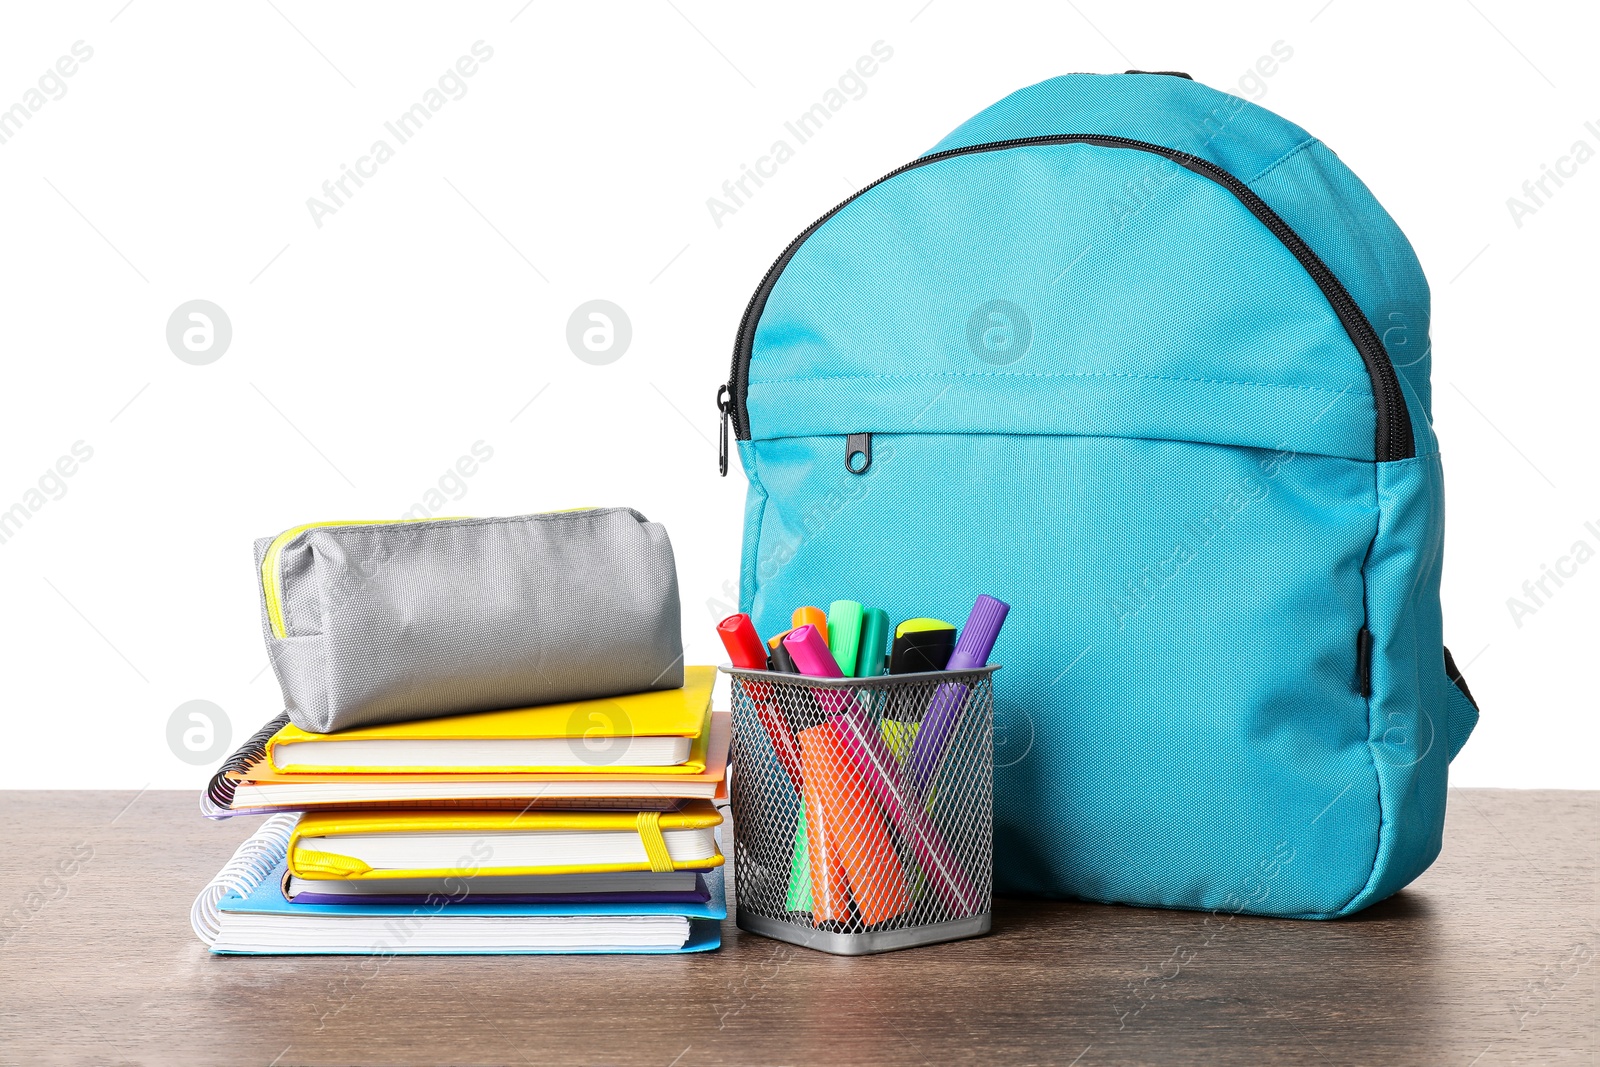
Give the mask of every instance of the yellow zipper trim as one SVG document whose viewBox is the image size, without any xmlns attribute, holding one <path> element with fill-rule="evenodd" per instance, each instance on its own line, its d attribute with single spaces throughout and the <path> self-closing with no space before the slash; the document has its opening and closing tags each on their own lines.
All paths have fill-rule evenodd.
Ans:
<svg viewBox="0 0 1600 1067">
<path fill-rule="evenodd" d="M 261 566 L 261 578 L 271 633 L 276 638 L 286 638 L 287 632 L 283 612 L 281 589 L 280 558 L 282 551 L 290 541 L 307 531 L 319 528 L 401 524 L 406 523 L 457 520 L 469 517 L 463 516 L 435 516 L 414 519 L 325 521 L 302 524 L 276 535 L 265 554 Z"/>
<path fill-rule="evenodd" d="M 280 555 L 286 545 L 302 533 L 318 528 L 399 524 L 421 522 L 462 520 L 470 516 L 432 516 L 419 518 L 383 520 L 338 520 L 307 523 L 286 530 L 275 537 L 264 556 L 261 568 L 261 577 L 271 632 L 275 638 L 286 638 L 287 632 L 283 612 L 281 594 Z M 594 510 L 593 505 L 546 512 L 540 514 L 558 514 Z"/>
</svg>

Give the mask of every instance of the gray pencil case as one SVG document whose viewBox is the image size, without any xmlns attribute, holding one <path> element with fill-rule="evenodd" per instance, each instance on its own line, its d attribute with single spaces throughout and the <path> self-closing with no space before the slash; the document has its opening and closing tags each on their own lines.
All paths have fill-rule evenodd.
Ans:
<svg viewBox="0 0 1600 1067">
<path fill-rule="evenodd" d="M 679 598 L 673 553 L 665 528 L 628 508 L 602 508 L 499 518 L 323 523 L 297 527 L 254 543 L 266 644 L 289 717 L 301 729 L 320 732 L 500 708 L 536 705 L 683 686 Z"/>
</svg>

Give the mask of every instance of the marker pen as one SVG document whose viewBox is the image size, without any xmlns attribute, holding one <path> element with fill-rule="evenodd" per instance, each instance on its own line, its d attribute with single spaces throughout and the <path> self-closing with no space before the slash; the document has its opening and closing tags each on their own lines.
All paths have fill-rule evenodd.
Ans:
<svg viewBox="0 0 1600 1067">
<path fill-rule="evenodd" d="M 907 796 L 893 758 L 845 691 L 817 688 L 812 690 L 824 707 L 834 712 L 817 730 L 832 730 L 857 779 L 865 782 L 885 811 L 899 826 L 943 899 L 953 908 L 969 909 L 975 899 L 968 881 L 930 820 L 922 813 L 920 791 Z M 816 629 L 802 625 L 783 640 L 802 672 L 817 677 L 843 677 Z M 853 810 L 829 815 L 840 831 L 861 837 L 866 828 L 850 825 L 851 819 L 862 817 Z M 807 817 L 815 819 L 819 812 L 810 806 Z M 802 734 L 802 752 L 808 738 Z M 896 864 L 891 874 L 901 874 Z M 817 870 L 813 864 L 813 886 Z"/>
<path fill-rule="evenodd" d="M 929 618 L 914 618 L 901 623 L 896 629 L 890 660 L 889 674 L 944 670 L 956 642 L 956 627 L 942 620 Z"/>
<path fill-rule="evenodd" d="M 924 716 L 907 761 L 906 778 L 909 786 L 921 796 L 926 797 L 969 691 L 965 684 L 950 682 L 938 686 Z M 1009 610 L 1009 605 L 983 593 L 978 597 L 947 664 L 947 670 L 969 671 L 984 667 Z"/>
<path fill-rule="evenodd" d="M 796 674 L 800 673 L 796 667 L 788 651 L 783 645 L 783 641 L 793 630 L 787 630 L 774 636 L 767 642 L 771 651 L 770 656 L 771 669 L 776 673 Z"/>
<path fill-rule="evenodd" d="M 718 625 L 717 631 L 729 655 L 733 667 L 749 670 L 768 670 L 768 656 L 750 617 L 742 612 L 723 619 Z"/>
<path fill-rule="evenodd" d="M 822 609 L 812 606 L 796 608 L 791 617 L 791 626 L 797 629 L 805 624 L 815 626 L 820 633 L 824 642 L 828 641 L 829 633 L 827 617 Z"/>
<path fill-rule="evenodd" d="M 887 670 L 885 651 L 888 637 L 889 619 L 885 610 L 877 608 L 865 608 L 862 613 L 859 644 L 855 677 L 873 677 L 883 675 Z"/>
<path fill-rule="evenodd" d="M 813 624 L 801 624 L 783 638 L 783 646 L 789 653 L 800 674 L 831 679 L 844 677 L 828 646 L 822 631 Z"/>
<path fill-rule="evenodd" d="M 978 669 L 987 665 L 988 658 L 1010 609 L 1008 604 L 986 594 L 979 594 L 945 669 L 965 671 Z"/>
<path fill-rule="evenodd" d="M 854 677 L 856 672 L 863 617 L 863 607 L 858 601 L 838 600 L 831 603 L 827 617 L 827 628 L 824 634 L 834 659 L 845 677 Z"/>
</svg>

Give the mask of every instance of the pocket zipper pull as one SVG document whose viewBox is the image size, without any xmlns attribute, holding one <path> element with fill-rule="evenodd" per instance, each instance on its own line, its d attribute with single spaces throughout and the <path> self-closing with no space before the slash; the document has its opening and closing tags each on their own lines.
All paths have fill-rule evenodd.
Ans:
<svg viewBox="0 0 1600 1067">
<path fill-rule="evenodd" d="M 717 398 L 717 405 L 720 415 L 719 450 L 719 472 L 722 477 L 727 476 L 729 465 L 729 425 L 731 417 L 731 394 L 727 384 L 718 387 Z"/>
<path fill-rule="evenodd" d="M 865 474 L 872 462 L 872 442 L 870 433 L 847 434 L 845 466 L 850 473 L 857 475 Z M 856 463 L 856 456 L 862 457 L 858 467 Z"/>
</svg>

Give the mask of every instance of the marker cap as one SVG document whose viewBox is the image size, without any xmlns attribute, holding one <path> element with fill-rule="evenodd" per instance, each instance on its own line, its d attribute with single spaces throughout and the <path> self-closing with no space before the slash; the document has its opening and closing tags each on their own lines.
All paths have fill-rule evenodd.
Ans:
<svg viewBox="0 0 1600 1067">
<path fill-rule="evenodd" d="M 866 607 L 863 611 L 855 677 L 874 677 L 886 673 L 886 646 L 889 630 L 889 617 L 883 609 Z"/>
<path fill-rule="evenodd" d="M 824 678 L 837 678 L 844 677 L 820 632 L 810 624 L 798 627 L 784 638 L 784 645 L 801 674 Z"/>
<path fill-rule="evenodd" d="M 829 630 L 826 613 L 820 608 L 813 606 L 805 606 L 795 609 L 791 618 L 791 627 L 796 628 L 806 625 L 812 625 L 819 631 L 824 643 L 829 640 Z"/>
<path fill-rule="evenodd" d="M 831 603 L 827 616 L 828 628 L 825 636 L 836 663 L 845 676 L 853 677 L 856 673 L 863 616 L 862 606 L 858 601 L 838 600 Z"/>
<path fill-rule="evenodd" d="M 752 670 L 765 670 L 768 664 L 767 651 L 763 645 L 749 615 L 741 612 L 723 619 L 717 626 L 717 630 L 734 667 Z"/>
<path fill-rule="evenodd" d="M 1009 605 L 987 594 L 980 594 L 977 599 L 946 666 L 947 670 L 972 670 L 984 667 L 1009 611 Z"/>
<path fill-rule="evenodd" d="M 892 645 L 889 668 L 889 674 L 896 674 L 944 670 L 956 643 L 956 631 L 954 626 L 944 622 L 940 628 L 913 629 L 898 633 Z M 939 620 L 914 620 L 934 622 Z"/>
</svg>

